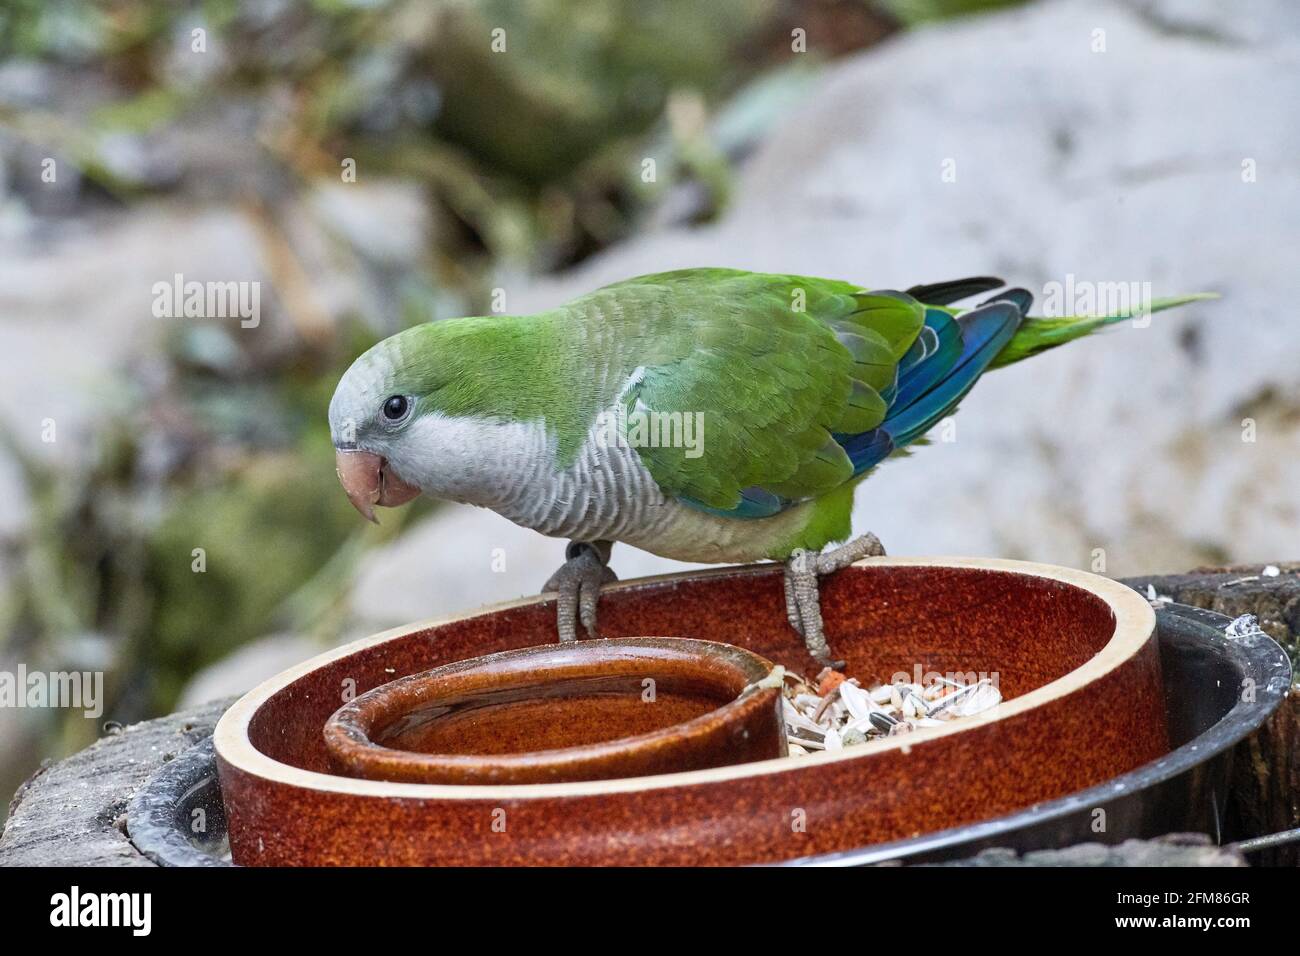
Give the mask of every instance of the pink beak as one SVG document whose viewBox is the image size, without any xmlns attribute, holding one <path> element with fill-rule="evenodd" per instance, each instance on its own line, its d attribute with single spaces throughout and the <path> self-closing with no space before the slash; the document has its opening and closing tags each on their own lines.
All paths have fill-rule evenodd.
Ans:
<svg viewBox="0 0 1300 956">
<path fill-rule="evenodd" d="M 336 450 L 336 470 L 340 481 L 351 503 L 367 519 L 378 524 L 374 511 L 374 506 L 397 507 L 420 495 L 420 489 L 403 481 L 392 472 L 384 458 L 371 452 L 352 450 Z"/>
</svg>

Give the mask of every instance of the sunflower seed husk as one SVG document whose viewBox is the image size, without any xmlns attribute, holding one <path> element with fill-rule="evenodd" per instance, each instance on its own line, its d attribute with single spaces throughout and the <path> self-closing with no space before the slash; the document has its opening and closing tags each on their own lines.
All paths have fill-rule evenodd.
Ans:
<svg viewBox="0 0 1300 956">
<path fill-rule="evenodd" d="M 870 690 L 869 695 L 874 703 L 880 704 L 884 704 L 890 701 L 892 693 L 892 687 L 889 685 L 879 685 Z"/>
<path fill-rule="evenodd" d="M 780 689 L 784 690 L 785 680 L 785 668 L 781 665 L 775 665 L 771 671 L 762 679 L 751 684 L 743 690 L 748 691 L 762 689 Z"/>
<path fill-rule="evenodd" d="M 887 734 L 899 723 L 898 719 L 883 712 L 876 712 L 870 715 L 869 720 L 872 726 L 882 733 Z"/>
<path fill-rule="evenodd" d="M 989 683 L 982 681 L 968 697 L 953 708 L 954 715 L 961 717 L 970 717 L 988 710 L 1001 702 L 1001 693 Z"/>
<path fill-rule="evenodd" d="M 855 720 L 865 718 L 875 709 L 869 695 L 860 688 L 846 681 L 840 688 L 840 697 L 849 713 Z"/>
<path fill-rule="evenodd" d="M 988 683 L 987 679 L 975 683 L 963 686 L 942 698 L 929 709 L 932 716 L 937 716 L 973 693 L 981 686 Z"/>
</svg>

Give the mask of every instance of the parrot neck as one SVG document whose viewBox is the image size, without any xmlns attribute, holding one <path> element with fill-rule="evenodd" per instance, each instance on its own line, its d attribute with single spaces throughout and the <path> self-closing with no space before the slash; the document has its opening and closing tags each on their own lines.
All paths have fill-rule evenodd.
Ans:
<svg viewBox="0 0 1300 956">
<path fill-rule="evenodd" d="M 389 462 L 402 479 L 415 484 L 430 496 L 504 511 L 531 494 L 541 476 L 554 471 L 553 442 L 544 423 L 514 422 L 488 417 L 465 417 L 431 414 L 413 422 L 408 439 L 390 453 Z"/>
</svg>

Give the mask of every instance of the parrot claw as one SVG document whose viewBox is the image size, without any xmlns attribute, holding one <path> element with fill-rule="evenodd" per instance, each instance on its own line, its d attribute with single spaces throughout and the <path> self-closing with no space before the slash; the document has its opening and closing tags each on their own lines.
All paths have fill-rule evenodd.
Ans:
<svg viewBox="0 0 1300 956">
<path fill-rule="evenodd" d="M 607 541 L 585 542 L 573 541 L 566 550 L 566 563 L 551 576 L 543 587 L 543 591 L 557 592 L 557 630 L 561 643 L 578 640 L 577 625 L 580 622 L 590 638 L 600 637 L 597 628 L 597 606 L 600 589 L 603 585 L 617 580 L 617 576 L 607 565 L 613 543 Z"/>
<path fill-rule="evenodd" d="M 820 605 L 819 577 L 839 570 L 865 557 L 883 556 L 886 552 L 875 534 L 867 533 L 827 552 L 820 553 L 799 549 L 795 550 L 785 564 L 784 585 L 787 615 L 792 628 L 801 635 L 810 654 L 820 664 L 840 671 L 845 667 L 845 661 L 833 659 L 825 633 Z"/>
</svg>

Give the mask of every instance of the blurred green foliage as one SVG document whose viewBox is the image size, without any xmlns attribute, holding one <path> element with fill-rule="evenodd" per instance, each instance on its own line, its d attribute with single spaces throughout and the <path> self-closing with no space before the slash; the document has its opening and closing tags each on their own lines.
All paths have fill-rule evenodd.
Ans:
<svg viewBox="0 0 1300 956">
<path fill-rule="evenodd" d="M 1008 7 L 1023 5 L 1028 0 L 878 0 L 879 5 L 904 24 L 909 26 Z"/>
</svg>

